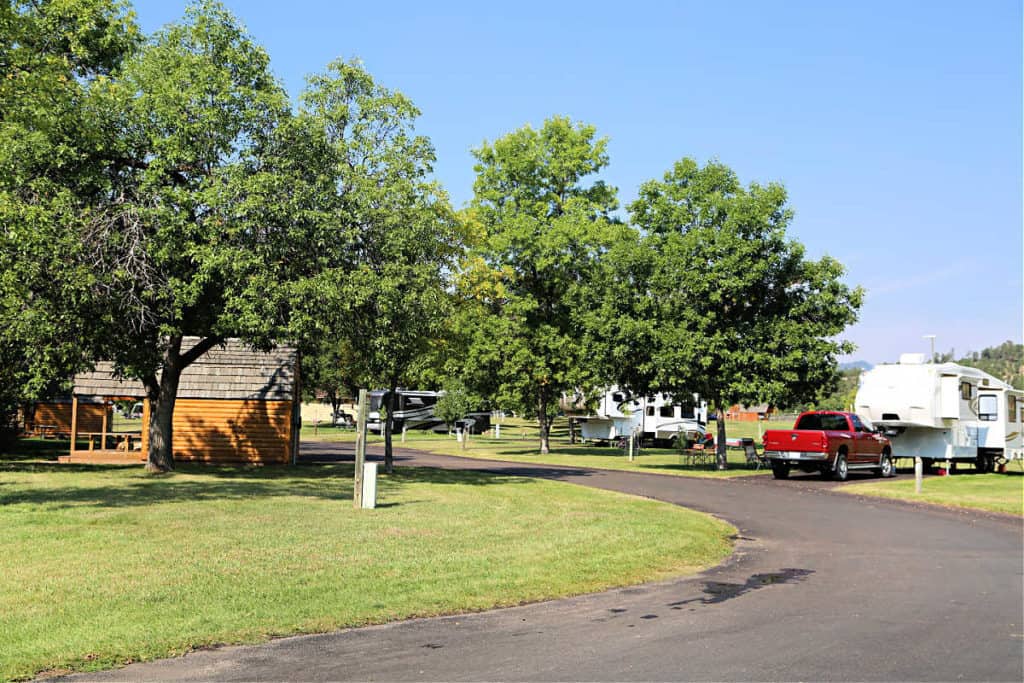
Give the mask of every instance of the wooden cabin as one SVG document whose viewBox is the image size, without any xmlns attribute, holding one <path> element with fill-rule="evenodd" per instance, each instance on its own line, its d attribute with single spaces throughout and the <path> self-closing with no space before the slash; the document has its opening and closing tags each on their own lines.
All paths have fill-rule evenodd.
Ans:
<svg viewBox="0 0 1024 683">
<path fill-rule="evenodd" d="M 300 426 L 297 352 L 291 347 L 280 347 L 268 353 L 253 351 L 235 339 L 220 347 L 215 347 L 182 372 L 173 417 L 173 452 L 175 461 L 223 463 L 292 463 L 297 456 Z M 71 413 L 71 453 L 60 460 L 67 462 L 143 462 L 148 446 L 150 405 L 141 381 L 116 378 L 111 363 L 100 362 L 94 371 L 77 375 L 74 384 Z M 83 418 L 95 404 L 105 406 L 124 399 L 143 402 L 143 418 L 134 425 L 116 429 L 105 419 L 100 429 L 86 428 Z M 196 340 L 185 339 L 183 350 Z"/>
<path fill-rule="evenodd" d="M 40 402 L 33 404 L 31 418 L 26 420 L 25 428 L 28 433 L 44 436 L 58 436 L 69 437 L 71 433 L 72 419 L 72 398 Z M 78 428 L 87 431 L 99 431 L 103 425 L 105 411 L 108 421 L 110 417 L 110 407 L 102 404 L 80 404 L 78 412 Z"/>
</svg>

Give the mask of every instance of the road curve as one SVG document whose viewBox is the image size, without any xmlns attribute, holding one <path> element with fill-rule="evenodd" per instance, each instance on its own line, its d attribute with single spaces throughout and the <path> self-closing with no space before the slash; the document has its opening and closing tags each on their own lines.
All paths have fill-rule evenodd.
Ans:
<svg viewBox="0 0 1024 683">
<path fill-rule="evenodd" d="M 1023 522 L 1018 518 L 921 506 L 834 493 L 832 484 L 809 477 L 777 482 L 768 477 L 713 480 L 463 459 L 399 450 L 399 463 L 477 470 L 546 478 L 649 497 L 717 515 L 738 527 L 737 551 L 728 562 L 698 577 L 471 615 L 416 620 L 321 635 L 284 638 L 263 645 L 225 648 L 78 677 L 93 680 L 419 680 L 640 681 L 645 680 L 1024 681 Z M 303 454 L 312 459 L 344 457 L 345 444 L 303 444 Z"/>
</svg>

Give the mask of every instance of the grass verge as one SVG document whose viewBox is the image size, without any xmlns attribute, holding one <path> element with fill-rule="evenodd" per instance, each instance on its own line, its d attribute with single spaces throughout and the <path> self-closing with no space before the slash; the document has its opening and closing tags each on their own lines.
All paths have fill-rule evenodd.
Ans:
<svg viewBox="0 0 1024 683">
<path fill-rule="evenodd" d="M 971 508 L 1024 516 L 1024 477 L 1019 472 L 982 474 L 966 473 L 942 477 L 929 477 L 924 480 L 921 494 L 915 493 L 915 484 L 913 476 L 902 476 L 897 479 L 852 484 L 837 488 L 840 492 L 928 503 L 952 507 Z"/>
<path fill-rule="evenodd" d="M 758 471 L 748 467 L 742 451 L 731 449 L 728 453 L 729 470 L 717 471 L 713 465 L 695 465 L 683 462 L 676 450 L 664 448 L 643 448 L 631 463 L 623 450 L 613 446 L 570 444 L 567 424 L 564 419 L 555 420 L 550 439 L 551 452 L 545 456 L 538 453 L 539 444 L 536 424 L 525 420 L 507 418 L 501 429 L 501 440 L 488 435 L 472 435 L 465 448 L 451 436 L 423 430 L 409 430 L 403 443 L 400 433 L 394 436 L 394 445 L 445 455 L 550 465 L 604 469 L 712 478 L 747 476 L 768 473 L 770 469 L 763 467 Z M 312 426 L 306 425 L 302 432 L 302 438 L 308 440 L 339 441 L 355 441 L 355 432 L 351 429 L 320 428 L 314 433 Z M 371 434 L 368 444 L 383 444 L 383 438 Z M 730 430 L 729 439 L 746 433 L 734 434 Z M 754 423 L 735 423 L 744 426 Z M 708 428 L 714 430 L 714 422 Z"/>
<path fill-rule="evenodd" d="M 478 610 L 581 593 L 693 573 L 719 562 L 731 552 L 731 526 L 707 516 L 653 501 L 554 482 L 407 467 L 378 481 L 380 508 L 354 511 L 351 504 L 351 466 L 225 468 L 184 466 L 174 474 L 154 478 L 137 467 L 55 465 L 6 460 L 0 468 L 0 679 L 24 679 L 42 671 L 93 670 L 178 654 L 211 644 L 260 642 L 274 636 L 325 631 L 404 618 Z"/>
</svg>

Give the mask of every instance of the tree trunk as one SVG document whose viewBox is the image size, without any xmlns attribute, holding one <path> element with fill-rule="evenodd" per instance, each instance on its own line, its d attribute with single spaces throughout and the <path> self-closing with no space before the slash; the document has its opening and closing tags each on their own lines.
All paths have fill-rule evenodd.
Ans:
<svg viewBox="0 0 1024 683">
<path fill-rule="evenodd" d="M 572 417 L 568 418 L 568 423 L 570 442 L 571 446 L 576 444 L 576 422 Z"/>
<path fill-rule="evenodd" d="M 397 403 L 397 386 L 393 385 L 390 389 L 388 396 L 388 404 L 384 428 L 385 444 L 385 471 L 388 475 L 393 473 L 393 455 L 392 436 L 394 424 L 394 417 L 395 407 Z"/>
<path fill-rule="evenodd" d="M 725 410 L 719 405 L 720 401 L 715 401 L 718 419 L 716 421 L 717 428 L 716 445 L 716 461 L 718 470 L 728 470 L 726 443 L 726 435 Z"/>
<path fill-rule="evenodd" d="M 159 473 L 173 470 L 173 435 L 172 430 L 175 401 L 182 371 L 212 347 L 222 342 L 220 337 L 208 337 L 201 340 L 185 353 L 181 353 L 182 336 L 170 337 L 164 356 L 159 379 L 154 375 L 145 376 L 142 381 L 146 388 L 151 408 L 148 429 L 148 446 L 146 471 Z"/>
<path fill-rule="evenodd" d="M 173 471 L 173 413 L 182 369 L 176 362 L 171 362 L 165 357 L 158 385 L 155 392 L 151 387 L 149 398 L 151 403 L 146 471 L 156 473 Z"/>
<path fill-rule="evenodd" d="M 539 399 L 538 416 L 540 439 L 540 454 L 544 455 L 549 454 L 550 450 L 549 445 L 549 439 L 550 423 L 546 413 L 547 405 L 546 396 L 542 393 Z"/>
</svg>

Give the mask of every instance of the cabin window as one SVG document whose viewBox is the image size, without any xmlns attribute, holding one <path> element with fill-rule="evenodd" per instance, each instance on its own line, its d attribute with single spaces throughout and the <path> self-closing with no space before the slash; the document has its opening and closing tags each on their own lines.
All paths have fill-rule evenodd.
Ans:
<svg viewBox="0 0 1024 683">
<path fill-rule="evenodd" d="M 1008 395 L 1007 398 L 1008 407 L 1007 411 L 1008 419 L 1012 421 L 1017 414 L 1017 397 L 1013 395 Z"/>
<path fill-rule="evenodd" d="M 996 395 L 987 394 L 979 397 L 979 406 L 978 413 L 980 421 L 996 421 L 998 418 L 998 403 Z"/>
<path fill-rule="evenodd" d="M 646 415 L 652 418 L 655 414 L 655 407 L 653 406 L 648 406 L 646 409 Z"/>
<path fill-rule="evenodd" d="M 660 416 L 663 418 L 672 418 L 674 413 L 673 406 L 669 405 L 665 405 L 660 408 Z"/>
<path fill-rule="evenodd" d="M 615 392 L 612 396 L 613 401 L 616 403 L 621 403 L 625 401 L 625 395 L 620 392 Z"/>
<path fill-rule="evenodd" d="M 964 381 L 960 383 L 960 392 L 962 400 L 970 400 L 972 397 L 972 385 L 968 382 Z"/>
</svg>

